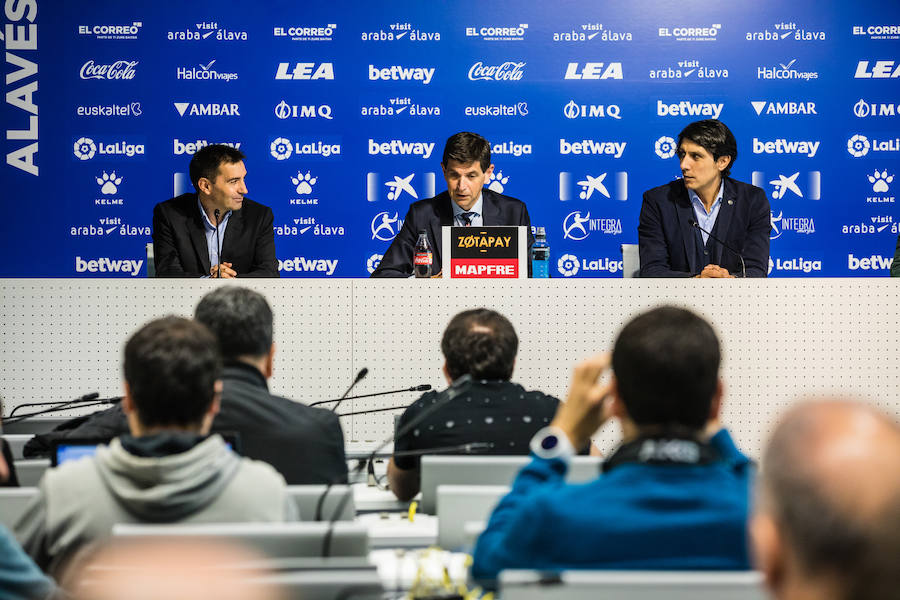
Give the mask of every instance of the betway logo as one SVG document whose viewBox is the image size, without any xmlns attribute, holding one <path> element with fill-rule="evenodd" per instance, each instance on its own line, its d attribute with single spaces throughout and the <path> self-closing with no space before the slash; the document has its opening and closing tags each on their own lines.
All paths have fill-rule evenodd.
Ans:
<svg viewBox="0 0 900 600">
<path fill-rule="evenodd" d="M 818 141 L 791 141 L 781 138 L 771 141 L 763 142 L 754 137 L 752 144 L 752 150 L 754 154 L 804 154 L 811 158 L 816 155 L 820 142 Z"/>
<path fill-rule="evenodd" d="M 197 140 L 196 142 L 188 143 L 182 143 L 177 137 L 173 141 L 173 151 L 174 155 L 181 155 L 188 154 L 192 155 L 200 149 L 209 145 L 211 143 L 206 140 Z M 215 142 L 215 143 L 229 146 L 236 149 L 240 148 L 242 142 Z"/>
<path fill-rule="evenodd" d="M 114 260 L 106 257 L 90 260 L 84 260 L 79 256 L 75 256 L 75 268 L 76 272 L 81 273 L 87 272 L 94 273 L 129 273 L 133 277 L 138 274 L 143 264 L 144 260 Z"/>
<path fill-rule="evenodd" d="M 298 63 L 294 64 L 293 69 L 289 72 L 290 63 L 279 63 L 275 77 L 276 80 L 316 80 L 320 79 L 329 80 L 334 80 L 333 62 L 322 63 L 316 66 L 316 63 Z"/>
<path fill-rule="evenodd" d="M 882 270 L 889 269 L 893 258 L 885 256 L 873 255 L 867 258 L 856 258 L 852 253 L 848 255 L 848 269 L 852 271 L 859 270 Z"/>
<path fill-rule="evenodd" d="M 405 67 L 397 65 L 388 67 L 378 68 L 370 64 L 368 68 L 368 78 L 372 81 L 384 80 L 403 81 L 421 81 L 423 85 L 427 85 L 431 82 L 436 68 Z"/>
<path fill-rule="evenodd" d="M 185 102 L 175 102 L 174 105 L 180 116 L 184 116 L 186 113 L 190 116 L 240 116 L 239 109 L 239 105 L 235 103 L 211 103 L 201 104 Z"/>
<path fill-rule="evenodd" d="M 328 276 L 333 275 L 338 263 L 338 259 L 308 259 L 304 257 L 294 257 L 293 259 L 279 260 L 278 265 L 279 271 L 292 272 L 319 272 L 324 273 Z"/>
<path fill-rule="evenodd" d="M 401 140 L 392 140 L 388 142 L 377 142 L 370 138 L 368 141 L 368 155 L 418 155 L 425 159 L 430 158 L 435 145 L 434 143 L 420 142 L 405 142 Z"/>
<path fill-rule="evenodd" d="M 569 142 L 564 139 L 560 139 L 559 150 L 561 155 L 575 154 L 576 155 L 612 155 L 616 158 L 621 158 L 626 146 L 627 142 L 606 142 L 587 139 L 576 142 Z"/>
<path fill-rule="evenodd" d="M 722 111 L 724 104 L 720 103 L 719 104 L 703 103 L 697 104 L 684 100 L 677 103 L 665 103 L 658 99 L 657 104 L 657 116 L 696 116 L 701 115 L 718 119 Z"/>
<path fill-rule="evenodd" d="M 857 67 L 854 78 L 877 78 L 881 79 L 894 78 L 900 78 L 900 63 L 895 68 L 895 61 L 876 61 L 870 71 L 868 61 L 859 61 Z"/>
</svg>

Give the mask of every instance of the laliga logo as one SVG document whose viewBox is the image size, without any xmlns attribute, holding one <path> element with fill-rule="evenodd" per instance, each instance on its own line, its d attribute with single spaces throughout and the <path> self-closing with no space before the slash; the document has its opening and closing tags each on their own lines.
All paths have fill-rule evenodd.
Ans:
<svg viewBox="0 0 900 600">
<path fill-rule="evenodd" d="M 676 144 L 674 139 L 668 136 L 661 136 L 655 143 L 655 152 L 661 159 L 668 159 L 673 157 L 676 152 Z"/>
<path fill-rule="evenodd" d="M 867 137 L 863 135 L 857 134 L 849 139 L 847 143 L 847 149 L 850 154 L 855 157 L 861 157 L 867 155 L 871 147 L 870 143 Z"/>
<path fill-rule="evenodd" d="M 577 257 L 571 254 L 565 254 L 560 257 L 557 264 L 558 271 L 565 277 L 571 277 L 578 273 L 579 269 L 579 261 Z"/>
<path fill-rule="evenodd" d="M 563 225 L 565 239 L 570 239 L 576 241 L 580 241 L 586 239 L 589 234 L 584 224 L 590 222 L 590 215 L 589 211 L 585 217 L 581 217 L 581 211 L 574 211 L 565 218 Z"/>
<path fill-rule="evenodd" d="M 376 239 L 387 242 L 392 241 L 399 231 L 399 219 L 396 211 L 392 218 L 387 211 L 383 211 L 375 215 L 371 223 L 372 239 Z M 397 230 L 393 227 L 397 223 Z"/>
<path fill-rule="evenodd" d="M 96 145 L 92 139 L 86 137 L 82 137 L 77 140 L 74 145 L 74 153 L 76 157 L 83 161 L 93 158 L 97 150 Z"/>
<path fill-rule="evenodd" d="M 285 160 L 291 156 L 293 150 L 291 142 L 287 139 L 282 137 L 278 137 L 270 144 L 270 152 L 273 158 L 280 161 Z"/>
<path fill-rule="evenodd" d="M 377 253 L 370 256 L 367 261 L 367 270 L 370 275 L 376 270 L 380 263 L 383 257 L 383 254 L 377 254 Z"/>
</svg>

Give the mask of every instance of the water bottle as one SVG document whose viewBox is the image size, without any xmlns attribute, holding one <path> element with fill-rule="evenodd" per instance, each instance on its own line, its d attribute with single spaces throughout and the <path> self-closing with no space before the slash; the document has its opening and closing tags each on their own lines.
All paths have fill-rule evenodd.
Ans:
<svg viewBox="0 0 900 600">
<path fill-rule="evenodd" d="M 550 278 L 549 266 L 550 248 L 546 238 L 545 227 L 536 227 L 535 240 L 531 250 L 532 278 Z"/>
<path fill-rule="evenodd" d="M 432 269 L 433 259 L 432 250 L 428 240 L 427 234 L 425 230 L 420 230 L 414 252 L 414 273 L 416 278 L 428 278 L 432 276 Z"/>
</svg>

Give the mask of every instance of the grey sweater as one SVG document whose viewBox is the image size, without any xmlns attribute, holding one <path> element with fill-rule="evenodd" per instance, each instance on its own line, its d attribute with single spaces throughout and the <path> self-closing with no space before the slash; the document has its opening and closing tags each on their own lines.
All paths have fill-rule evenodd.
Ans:
<svg viewBox="0 0 900 600">
<path fill-rule="evenodd" d="M 283 477 L 268 464 L 238 457 L 227 448 L 219 435 L 213 435 L 187 451 L 159 458 L 143 457 L 130 454 L 116 438 L 109 445 L 100 447 L 94 457 L 78 460 L 47 471 L 39 485 L 39 493 L 15 526 L 15 533 L 26 551 L 44 571 L 59 577 L 70 561 L 93 544 L 110 536 L 113 525 L 119 523 L 277 522 L 297 520 L 297 511 L 287 492 Z"/>
</svg>

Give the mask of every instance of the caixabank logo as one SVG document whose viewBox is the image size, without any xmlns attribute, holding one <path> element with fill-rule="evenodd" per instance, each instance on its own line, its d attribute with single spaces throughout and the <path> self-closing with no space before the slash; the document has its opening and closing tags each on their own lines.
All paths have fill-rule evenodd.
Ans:
<svg viewBox="0 0 900 600">
<path fill-rule="evenodd" d="M 607 42 L 629 42 L 633 41 L 633 33 L 620 27 L 611 26 L 598 22 L 592 22 L 588 23 L 582 23 L 564 30 L 552 32 L 552 41 L 558 43 L 585 43 L 592 42 L 596 43 Z"/>
<path fill-rule="evenodd" d="M 203 21 L 194 23 L 181 29 L 166 31 L 166 39 L 169 41 L 180 41 L 197 42 L 208 41 L 243 42 L 249 39 L 247 30 L 235 29 L 222 25 L 215 21 Z"/>
<path fill-rule="evenodd" d="M 318 138 L 307 136 L 297 138 L 279 137 L 274 138 L 269 146 L 271 157 L 277 161 L 285 161 L 293 158 L 312 159 L 319 159 L 340 158 L 342 150 L 342 145 L 339 137 L 331 136 L 324 138 Z"/>
<path fill-rule="evenodd" d="M 653 68 L 649 70 L 648 78 L 653 81 L 660 80 L 676 80 L 692 82 L 729 79 L 729 72 L 726 67 L 716 64 L 711 64 L 699 59 L 683 59 L 666 66 Z"/>
<path fill-rule="evenodd" d="M 442 114 L 441 106 L 433 102 L 425 103 L 420 102 L 409 96 L 396 96 L 380 102 L 369 101 L 362 105 L 359 113 L 363 117 L 376 118 L 393 117 L 413 119 L 421 118 L 438 117 Z"/>
<path fill-rule="evenodd" d="M 821 200 L 821 172 L 817 170 L 808 171 L 798 170 L 792 173 L 753 171 L 751 176 L 752 184 L 769 191 L 769 196 L 774 200 L 787 200 L 798 199 Z"/>
<path fill-rule="evenodd" d="M 138 159 L 143 160 L 145 153 L 145 138 L 141 136 L 132 136 L 127 138 L 108 136 L 81 136 L 74 140 L 72 147 L 74 157 L 77 161 L 104 160 L 119 160 Z"/>
<path fill-rule="evenodd" d="M 368 172 L 366 179 L 366 196 L 368 202 L 376 202 L 381 200 L 407 202 L 412 202 L 419 199 L 433 197 L 435 193 L 436 174 L 433 172 L 390 174 L 375 172 Z"/>
<path fill-rule="evenodd" d="M 594 171 L 587 173 L 559 172 L 559 200 L 565 202 L 576 200 L 583 200 L 588 201 L 592 200 L 613 199 L 623 202 L 628 200 L 628 173 L 623 171 L 613 172 Z"/>
<path fill-rule="evenodd" d="M 441 40 L 441 32 L 430 28 L 420 28 L 410 22 L 402 21 L 398 21 L 376 29 L 361 32 L 361 41 L 366 42 L 401 42 L 414 43 L 437 42 Z"/>
<path fill-rule="evenodd" d="M 779 21 L 774 23 L 770 26 L 745 32 L 745 38 L 747 41 L 776 43 L 781 42 L 816 42 L 825 41 L 827 36 L 824 30 L 807 28 L 792 21 Z"/>
</svg>

